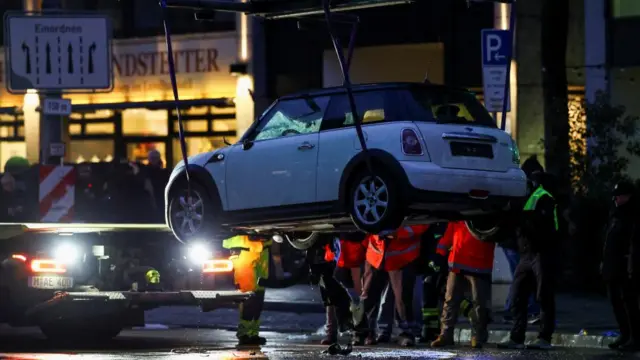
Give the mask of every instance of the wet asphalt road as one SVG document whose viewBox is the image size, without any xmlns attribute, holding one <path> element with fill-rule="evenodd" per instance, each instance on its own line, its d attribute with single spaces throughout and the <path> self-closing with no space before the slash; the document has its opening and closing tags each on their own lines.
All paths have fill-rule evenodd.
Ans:
<svg viewBox="0 0 640 360">
<path fill-rule="evenodd" d="M 20 329 L 0 328 L 0 359 L 49 359 L 53 360 L 74 358 L 107 359 L 219 359 L 227 360 L 240 359 L 262 359 L 281 360 L 328 359 L 332 357 L 321 353 L 326 347 L 317 345 L 319 336 L 294 335 L 269 332 L 263 334 L 269 341 L 268 345 L 258 349 L 236 349 L 234 333 L 226 330 L 196 329 L 130 330 L 124 332 L 110 343 L 99 346 L 87 346 L 80 344 L 62 346 L 46 341 L 36 329 Z M 481 360 L 520 359 L 543 360 L 614 359 L 629 359 L 640 358 L 640 354 L 621 354 L 605 350 L 583 349 L 555 349 L 547 352 L 533 351 L 501 351 L 490 345 L 482 350 L 472 350 L 465 346 L 442 350 L 433 350 L 422 347 L 407 349 L 377 346 L 371 347 L 356 348 L 352 354 L 344 359 L 476 359 Z"/>
</svg>

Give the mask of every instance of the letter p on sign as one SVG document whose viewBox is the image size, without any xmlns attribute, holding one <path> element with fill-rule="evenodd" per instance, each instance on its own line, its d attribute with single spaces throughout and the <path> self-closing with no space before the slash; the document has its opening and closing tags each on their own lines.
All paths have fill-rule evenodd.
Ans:
<svg viewBox="0 0 640 360">
<path fill-rule="evenodd" d="M 481 34 L 482 50 L 482 66 L 506 66 L 512 53 L 512 42 L 511 32 L 507 30 L 487 29 L 483 29 Z"/>
<path fill-rule="evenodd" d="M 502 46 L 502 41 L 500 37 L 500 36 L 493 34 L 489 34 L 486 39 L 487 41 L 486 62 L 489 62 L 497 56 L 500 56 L 499 52 Z"/>
</svg>

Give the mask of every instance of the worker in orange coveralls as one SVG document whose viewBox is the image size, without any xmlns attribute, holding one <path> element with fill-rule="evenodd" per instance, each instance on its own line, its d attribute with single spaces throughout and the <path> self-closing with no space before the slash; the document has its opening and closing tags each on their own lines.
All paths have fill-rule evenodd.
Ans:
<svg viewBox="0 0 640 360">
<path fill-rule="evenodd" d="M 337 271 L 343 271 L 347 273 L 346 275 L 350 276 L 353 283 L 352 294 L 353 301 L 358 302 L 362 289 L 361 268 L 365 261 L 365 257 L 367 248 L 365 242 L 365 233 L 346 233 L 340 234 L 339 241 L 339 248 L 335 249 L 329 244 L 325 245 L 325 260 L 328 262 L 336 262 Z M 322 339 L 321 344 L 326 345 L 330 345 L 336 343 L 338 338 L 336 311 L 335 306 L 330 305 L 326 307 L 326 315 L 327 315 L 325 328 L 326 332 L 326 337 Z"/>
<path fill-rule="evenodd" d="M 471 347 L 480 348 L 488 339 L 487 328 L 490 314 L 491 286 L 495 247 L 495 243 L 481 240 L 477 238 L 472 234 L 464 221 L 450 222 L 444 236 L 440 239 L 436 252 L 442 256 L 448 256 L 448 263 L 450 271 L 447 279 L 445 299 L 441 317 L 441 331 L 437 339 L 431 343 L 431 347 L 440 347 L 454 345 L 454 331 L 460 307 L 464 294 L 466 282 L 470 283 L 472 300 L 474 307 L 472 314 L 472 328 Z"/>
<path fill-rule="evenodd" d="M 356 326 L 356 335 L 353 345 L 376 344 L 375 330 L 370 328 L 370 321 L 377 313 L 382 294 L 387 284 L 389 282 L 394 294 L 397 315 L 401 332 L 397 342 L 402 346 L 415 346 L 413 302 L 413 292 L 416 279 L 415 262 L 420 257 L 421 247 L 421 235 L 429 229 L 428 225 L 405 226 L 391 233 L 376 235 L 368 235 L 369 244 L 367 249 L 360 308 L 354 315 Z"/>
</svg>

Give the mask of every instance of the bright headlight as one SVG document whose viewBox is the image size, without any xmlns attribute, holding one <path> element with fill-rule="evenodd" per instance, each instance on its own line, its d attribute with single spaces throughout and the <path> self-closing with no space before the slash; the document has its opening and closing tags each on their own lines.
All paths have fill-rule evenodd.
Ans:
<svg viewBox="0 0 640 360">
<path fill-rule="evenodd" d="M 196 264 L 200 265 L 204 263 L 212 257 L 213 253 L 210 248 L 210 247 L 203 243 L 195 243 L 197 244 L 190 245 L 188 251 L 188 256 L 189 260 Z"/>
<path fill-rule="evenodd" d="M 80 251 L 77 246 L 69 243 L 65 243 L 57 246 L 54 250 L 53 257 L 54 255 L 54 259 L 67 264 L 71 264 L 77 261 L 80 255 Z"/>
</svg>

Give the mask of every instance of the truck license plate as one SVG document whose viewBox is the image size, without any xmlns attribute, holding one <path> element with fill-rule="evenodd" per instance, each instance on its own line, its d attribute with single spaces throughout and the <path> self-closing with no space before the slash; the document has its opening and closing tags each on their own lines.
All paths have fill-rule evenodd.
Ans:
<svg viewBox="0 0 640 360">
<path fill-rule="evenodd" d="M 35 276 L 28 278 L 28 286 L 32 288 L 43 289 L 68 289 L 73 287 L 73 277 L 47 276 Z"/>
</svg>

